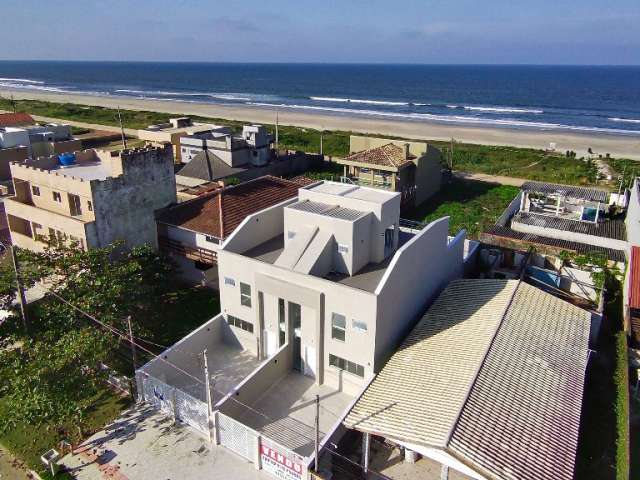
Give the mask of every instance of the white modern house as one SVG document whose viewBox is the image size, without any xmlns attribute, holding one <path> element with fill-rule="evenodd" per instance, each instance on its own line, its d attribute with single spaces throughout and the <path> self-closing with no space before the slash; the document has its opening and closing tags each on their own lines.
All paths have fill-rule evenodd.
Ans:
<svg viewBox="0 0 640 480">
<path fill-rule="evenodd" d="M 478 243 L 466 241 L 464 230 L 452 238 L 448 234 L 448 218 L 442 218 L 417 231 L 400 226 L 400 193 L 333 182 L 321 182 L 301 188 L 296 196 L 248 215 L 223 242 L 217 252 L 222 313 L 136 372 L 141 398 L 167 411 L 254 464 L 280 478 L 304 479 L 314 460 L 314 436 L 315 400 L 320 399 L 319 439 L 323 440 L 335 432 L 347 411 L 441 290 L 453 279 L 462 276 L 466 262 L 474 258 Z M 202 357 L 208 357 L 207 387 L 203 383 Z"/>
</svg>

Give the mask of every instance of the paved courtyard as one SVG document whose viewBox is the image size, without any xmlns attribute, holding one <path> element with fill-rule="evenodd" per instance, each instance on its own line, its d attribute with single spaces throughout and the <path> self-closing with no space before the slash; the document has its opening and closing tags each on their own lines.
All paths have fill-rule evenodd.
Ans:
<svg viewBox="0 0 640 480">
<path fill-rule="evenodd" d="M 121 417 L 83 443 L 74 455 L 68 454 L 63 458 L 63 463 L 74 477 L 80 480 L 124 480 L 131 479 L 150 480 L 230 479 L 237 480 L 262 480 L 273 479 L 268 474 L 255 470 L 254 466 L 223 447 L 211 447 L 207 440 L 187 427 L 174 425 L 172 419 L 147 406 L 140 406 L 125 411 Z"/>
</svg>

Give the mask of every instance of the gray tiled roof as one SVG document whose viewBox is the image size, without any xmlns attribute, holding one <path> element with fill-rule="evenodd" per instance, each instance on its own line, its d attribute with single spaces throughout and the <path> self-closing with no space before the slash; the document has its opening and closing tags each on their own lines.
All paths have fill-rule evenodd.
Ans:
<svg viewBox="0 0 640 480">
<path fill-rule="evenodd" d="M 626 230 L 624 220 L 620 219 L 609 219 L 596 223 L 574 220 L 548 215 L 539 214 L 528 212 L 521 212 L 513 217 L 512 221 L 534 226 L 571 232 L 619 240 L 626 240 Z"/>
<path fill-rule="evenodd" d="M 598 201 L 606 203 L 608 200 L 609 195 L 606 191 L 595 189 L 542 182 L 528 181 L 523 183 L 521 190 L 528 192 L 534 192 L 546 194 L 558 194 L 567 197 L 592 201 Z"/>
<path fill-rule="evenodd" d="M 560 300 L 530 285 L 522 283 L 518 288 L 511 306 L 488 353 L 451 438 L 450 449 L 500 478 L 510 479 L 572 480 L 578 439 L 585 374 L 589 354 L 588 350 L 590 314 L 566 302 Z"/>
<path fill-rule="evenodd" d="M 353 407 L 345 420 L 347 427 L 426 447 L 442 448 L 484 477 L 509 480 L 571 480 L 573 473 L 577 444 L 591 320 L 589 313 L 527 284 L 504 280 L 472 279 L 451 282 Z"/>
<path fill-rule="evenodd" d="M 221 179 L 242 173 L 247 170 L 247 166 L 237 167 L 232 167 L 223 162 L 219 157 L 212 153 L 203 151 L 194 156 L 192 160 L 183 167 L 177 174 L 181 176 L 201 179 L 211 181 Z"/>
</svg>

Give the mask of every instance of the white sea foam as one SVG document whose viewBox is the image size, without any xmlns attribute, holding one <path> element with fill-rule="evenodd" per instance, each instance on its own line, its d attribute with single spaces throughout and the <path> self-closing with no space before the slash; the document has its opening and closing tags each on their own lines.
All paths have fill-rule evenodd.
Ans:
<svg viewBox="0 0 640 480">
<path fill-rule="evenodd" d="M 630 119 L 626 118 L 612 117 L 613 118 L 608 118 L 608 120 L 616 122 L 626 123 L 639 124 L 640 124 L 640 119 Z"/>
<path fill-rule="evenodd" d="M 17 78 L 0 78 L 0 82 L 14 82 L 18 83 L 39 84 L 44 84 L 45 82 L 43 81 L 27 79 Z"/>
<path fill-rule="evenodd" d="M 378 105 L 401 106 L 405 106 L 409 105 L 409 102 L 384 101 L 378 100 L 357 99 L 336 97 L 324 97 L 312 96 L 308 98 L 315 101 L 335 102 L 340 103 L 348 103 L 365 104 Z"/>
<path fill-rule="evenodd" d="M 640 135 L 640 131 L 592 127 L 576 126 L 552 123 L 524 121 L 512 119 L 503 119 L 470 117 L 458 115 L 443 115 L 420 113 L 409 113 L 387 112 L 375 110 L 366 110 L 332 107 L 279 104 L 259 102 L 247 102 L 248 105 L 269 107 L 272 108 L 283 108 L 309 110 L 333 112 L 343 114 L 353 114 L 371 116 L 398 118 L 409 120 L 427 120 L 450 123 L 523 128 L 530 128 L 546 130 L 563 130 L 636 135 Z"/>
<path fill-rule="evenodd" d="M 521 113 L 528 114 L 526 113 L 535 114 L 541 114 L 545 111 L 538 109 L 529 109 L 510 107 L 488 107 L 468 106 L 464 106 L 464 110 L 484 112 L 505 113 Z"/>
</svg>

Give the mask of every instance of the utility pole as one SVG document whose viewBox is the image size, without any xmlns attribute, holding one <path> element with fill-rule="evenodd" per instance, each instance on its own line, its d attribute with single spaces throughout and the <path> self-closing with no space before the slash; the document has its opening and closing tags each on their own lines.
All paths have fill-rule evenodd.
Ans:
<svg viewBox="0 0 640 480">
<path fill-rule="evenodd" d="M 275 140 L 276 152 L 278 151 L 279 147 L 279 124 L 278 126 L 279 120 L 278 115 L 278 111 L 276 108 L 276 113 L 275 132 Z"/>
<path fill-rule="evenodd" d="M 320 404 L 319 395 L 316 395 L 316 399 L 315 402 L 316 406 L 315 423 L 315 472 L 318 473 L 319 471 L 319 424 Z"/>
<path fill-rule="evenodd" d="M 19 275 L 18 267 L 18 263 L 16 251 L 17 247 L 11 246 L 11 252 L 16 281 L 17 292 L 17 296 L 20 308 L 23 324 L 24 330 L 28 335 L 29 329 L 29 324 L 27 310 L 27 304 L 24 290 L 21 283 Z"/>
<path fill-rule="evenodd" d="M 208 365 L 207 349 L 204 349 L 202 355 L 203 353 L 203 359 L 205 382 L 206 393 L 207 407 L 207 431 L 210 443 L 213 443 L 212 428 L 212 403 L 209 372 Z"/>
<path fill-rule="evenodd" d="M 321 130 L 320 135 L 320 154 L 323 155 L 323 136 L 324 130 Z"/>
<path fill-rule="evenodd" d="M 123 145 L 123 149 L 127 150 L 127 146 L 125 134 L 121 117 L 121 114 L 119 106 L 117 106 L 118 114 L 118 118 L 121 132 L 121 136 Z"/>
<path fill-rule="evenodd" d="M 16 113 L 17 109 L 16 106 L 16 102 L 12 93 L 10 97 L 10 102 L 12 106 L 13 112 L 14 113 Z"/>
<path fill-rule="evenodd" d="M 131 316 L 127 316 L 127 320 L 129 336 L 130 345 L 131 349 L 134 372 L 135 373 L 137 366 L 137 360 L 135 347 L 132 329 Z"/>
<path fill-rule="evenodd" d="M 450 160 L 450 170 L 453 170 L 453 156 L 454 140 L 452 136 L 450 144 L 450 150 L 449 154 Z"/>
</svg>

